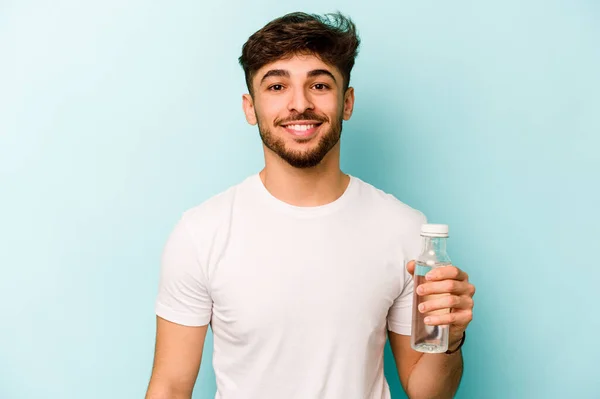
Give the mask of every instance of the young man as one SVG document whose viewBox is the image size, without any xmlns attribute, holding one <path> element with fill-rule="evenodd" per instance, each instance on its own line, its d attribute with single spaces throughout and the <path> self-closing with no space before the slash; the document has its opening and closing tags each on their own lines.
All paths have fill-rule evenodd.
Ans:
<svg viewBox="0 0 600 399">
<path fill-rule="evenodd" d="M 462 374 L 462 356 L 459 347 L 472 313 L 474 289 L 465 273 L 452 265 L 433 271 L 432 280 L 420 286 L 425 294 L 449 294 L 427 302 L 425 311 L 452 308 L 452 313 L 432 317 L 432 325 L 450 324 L 450 354 L 422 354 L 410 348 L 413 260 L 420 252 L 420 227 L 426 220 L 422 213 L 355 177 L 342 173 L 339 163 L 342 122 L 352 116 L 355 91 L 348 85 L 359 42 L 353 22 L 338 14 L 325 17 L 296 13 L 274 20 L 250 37 L 239 60 L 245 72 L 249 93 L 243 96 L 243 109 L 248 123 L 258 126 L 264 149 L 265 169 L 183 214 L 168 240 L 163 254 L 158 298 L 156 303 L 157 331 L 154 364 L 146 399 L 191 398 L 201 359 L 207 327 L 210 322 L 214 336 L 213 364 L 217 382 L 217 399 L 385 399 L 391 396 L 383 371 L 383 352 L 388 332 L 401 382 L 410 398 L 452 398 L 457 388 Z"/>
</svg>

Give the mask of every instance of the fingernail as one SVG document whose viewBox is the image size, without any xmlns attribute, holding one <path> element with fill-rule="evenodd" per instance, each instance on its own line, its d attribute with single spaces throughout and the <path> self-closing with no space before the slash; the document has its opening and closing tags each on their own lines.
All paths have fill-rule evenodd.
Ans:
<svg viewBox="0 0 600 399">
<path fill-rule="evenodd" d="M 431 322 L 431 318 L 430 317 L 426 317 L 424 320 L 425 323 L 428 324 Z"/>
<path fill-rule="evenodd" d="M 419 294 L 423 294 L 424 290 L 422 286 L 419 286 L 417 289 L 417 293 Z"/>
<path fill-rule="evenodd" d="M 434 279 L 434 274 L 430 272 L 431 273 L 427 273 L 425 277 L 426 277 L 427 280 L 431 280 Z"/>
<path fill-rule="evenodd" d="M 418 307 L 421 312 L 423 312 L 425 308 L 424 304 L 420 304 L 419 307 Z"/>
</svg>

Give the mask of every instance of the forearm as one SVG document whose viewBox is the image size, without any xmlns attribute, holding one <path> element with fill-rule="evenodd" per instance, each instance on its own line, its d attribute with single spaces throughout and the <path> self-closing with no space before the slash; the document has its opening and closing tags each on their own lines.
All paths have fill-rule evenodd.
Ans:
<svg viewBox="0 0 600 399">
<path fill-rule="evenodd" d="M 145 399 L 192 399 L 192 392 L 187 389 L 184 390 L 165 384 L 151 382 L 148 389 Z"/>
<path fill-rule="evenodd" d="M 463 368 L 463 360 L 461 351 L 460 350 L 452 354 L 423 354 L 412 370 L 408 381 L 407 394 L 410 399 L 449 399 L 453 398 L 457 390 L 462 376 Z"/>
</svg>

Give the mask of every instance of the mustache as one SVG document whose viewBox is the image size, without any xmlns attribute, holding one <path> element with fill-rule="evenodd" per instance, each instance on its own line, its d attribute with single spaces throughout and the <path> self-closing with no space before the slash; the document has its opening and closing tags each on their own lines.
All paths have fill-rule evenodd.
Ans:
<svg viewBox="0 0 600 399">
<path fill-rule="evenodd" d="M 329 120 L 323 116 L 313 112 L 309 110 L 300 113 L 296 113 L 291 116 L 287 117 L 284 119 L 275 119 L 275 126 L 301 120 L 312 120 L 317 121 L 320 123 L 326 122 Z"/>
</svg>

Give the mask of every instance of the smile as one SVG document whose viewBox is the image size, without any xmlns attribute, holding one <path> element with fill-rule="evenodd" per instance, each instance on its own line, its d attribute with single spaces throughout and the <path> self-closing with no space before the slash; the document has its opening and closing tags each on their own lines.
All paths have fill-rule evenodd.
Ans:
<svg viewBox="0 0 600 399">
<path fill-rule="evenodd" d="M 285 126 L 285 128 L 293 130 L 297 132 L 303 132 L 314 128 L 318 125 L 314 124 L 309 124 L 311 125 L 289 125 Z"/>
<path fill-rule="evenodd" d="M 302 137 L 306 138 L 314 134 L 322 123 L 318 122 L 310 123 L 298 123 L 283 125 L 281 126 L 288 132 L 295 136 Z"/>
</svg>

